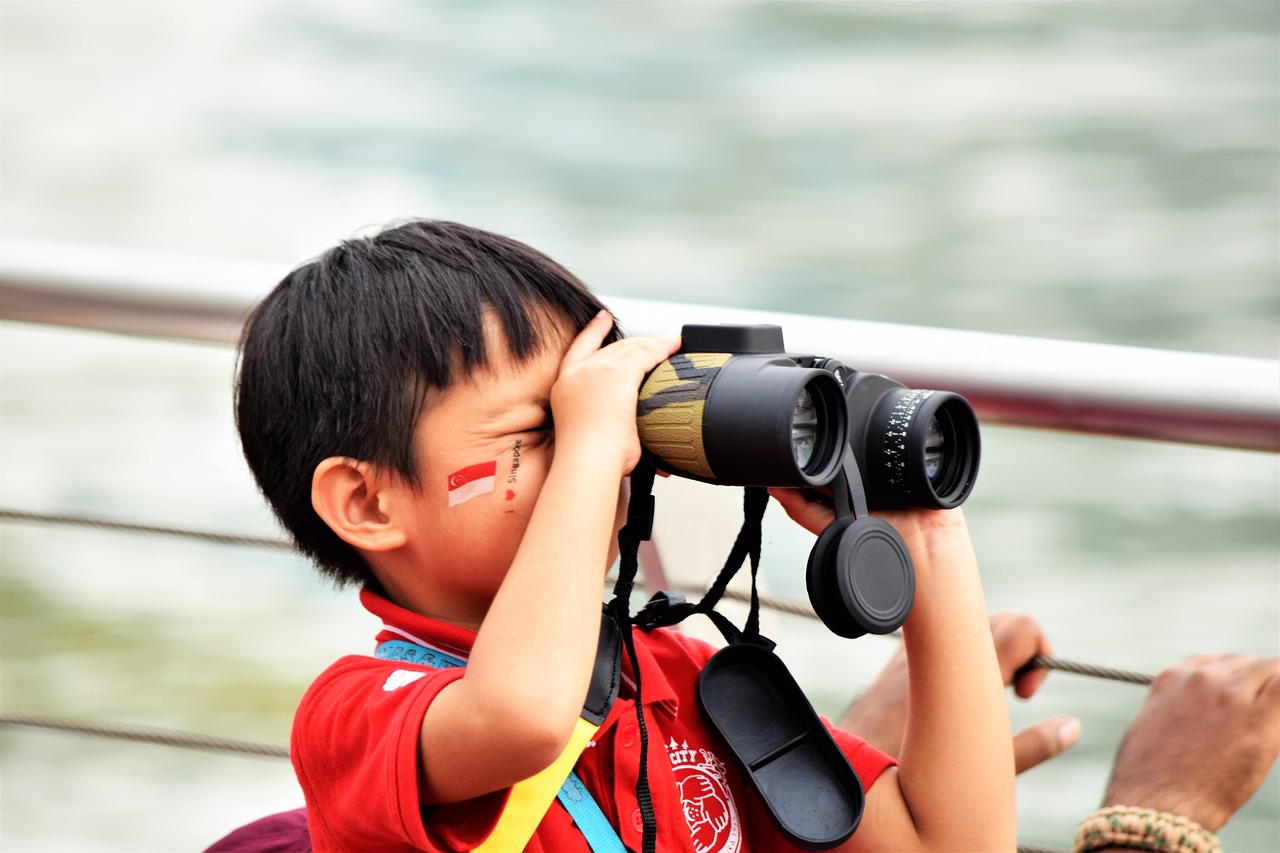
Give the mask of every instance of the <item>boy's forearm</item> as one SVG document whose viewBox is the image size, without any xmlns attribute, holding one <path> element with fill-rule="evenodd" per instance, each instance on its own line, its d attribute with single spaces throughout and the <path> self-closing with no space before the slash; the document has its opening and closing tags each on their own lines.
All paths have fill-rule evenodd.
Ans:
<svg viewBox="0 0 1280 853">
<path fill-rule="evenodd" d="M 492 604 L 476 642 L 475 653 L 497 652 L 502 658 L 500 677 L 508 693 L 525 693 L 545 711 L 576 720 L 587 690 L 598 637 L 603 575 L 613 529 L 622 470 L 608 470 L 588 448 L 560 448 L 509 573 Z"/>
<path fill-rule="evenodd" d="M 916 560 L 918 586 L 916 604 L 903 629 L 909 664 L 910 700 L 898 779 L 923 846 L 934 849 L 1012 849 L 1016 844 L 1015 777 L 1010 724 L 976 561 L 962 517 L 930 513 L 929 523 L 904 525 L 909 546 Z"/>
<path fill-rule="evenodd" d="M 445 790 L 432 783 L 428 795 L 454 801 L 507 787 L 548 767 L 567 743 L 586 695 L 600 628 L 601 587 L 622 473 L 572 461 L 575 451 L 562 447 L 548 476 L 516 556 L 478 632 L 465 677 L 442 692 L 436 700 L 470 710 L 463 725 L 481 728 L 490 750 L 467 760 L 473 783 L 464 789 Z M 424 770 L 429 768 L 430 756 L 464 741 L 453 728 L 444 740 L 427 745 L 434 706 L 424 721 Z"/>
<path fill-rule="evenodd" d="M 525 688 L 548 695 L 548 701 L 558 701 L 576 719 L 588 686 L 600 624 L 600 597 L 623 471 L 611 469 L 592 457 L 589 448 L 563 449 L 544 486 L 517 555 L 484 623 L 494 622 L 494 636 L 501 630 L 518 646 L 507 650 L 532 662 Z M 571 452 L 586 458 L 571 462 Z"/>
</svg>

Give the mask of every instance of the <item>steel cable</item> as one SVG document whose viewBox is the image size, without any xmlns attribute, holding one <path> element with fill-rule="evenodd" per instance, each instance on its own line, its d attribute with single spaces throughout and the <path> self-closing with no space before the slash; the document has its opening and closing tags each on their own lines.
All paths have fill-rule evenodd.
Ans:
<svg viewBox="0 0 1280 853">
<path fill-rule="evenodd" d="M 50 524 L 153 535 L 165 535 L 219 544 L 280 549 L 292 548 L 291 543 L 282 537 L 268 537 L 132 523 L 73 514 L 29 512 L 4 508 L 0 510 L 0 521 Z M 1151 685 L 1154 676 L 1133 671 L 1073 661 L 1057 657 L 1038 656 L 1030 661 L 1031 666 L 1091 677 L 1139 685 Z M 818 618 L 808 603 L 760 593 L 760 605 L 775 611 L 812 619 Z M 722 597 L 749 604 L 750 594 L 728 589 Z M 677 585 L 676 591 L 700 596 L 705 590 L 695 586 Z M 643 585 L 642 579 L 636 582 Z"/>
<path fill-rule="evenodd" d="M 276 758 L 289 758 L 289 750 L 285 747 L 270 745 L 185 731 L 110 723 L 80 721 L 41 715 L 2 713 L 0 717 L 0 726 L 29 728 L 87 735 L 106 738 L 215 752 L 233 753 Z"/>
<path fill-rule="evenodd" d="M 164 526 L 147 525 L 96 518 L 82 515 L 31 512 L 0 508 L 0 520 L 6 521 L 62 525 L 124 532 L 171 536 L 230 545 L 273 548 L 292 548 L 291 543 L 282 537 L 267 537 L 206 531 Z"/>
</svg>

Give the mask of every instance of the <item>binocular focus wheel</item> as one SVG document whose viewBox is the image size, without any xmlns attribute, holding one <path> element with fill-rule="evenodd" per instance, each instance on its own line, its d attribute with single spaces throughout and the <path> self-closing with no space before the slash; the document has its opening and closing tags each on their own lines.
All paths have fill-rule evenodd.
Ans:
<svg viewBox="0 0 1280 853">
<path fill-rule="evenodd" d="M 867 633 L 888 634 L 900 627 L 910 612 L 914 599 L 915 585 L 914 568 L 909 552 L 897 531 L 888 522 L 872 517 L 838 519 L 822 532 L 810 556 L 807 574 L 807 587 L 813 607 L 828 629 L 840 636 L 852 639 Z"/>
</svg>

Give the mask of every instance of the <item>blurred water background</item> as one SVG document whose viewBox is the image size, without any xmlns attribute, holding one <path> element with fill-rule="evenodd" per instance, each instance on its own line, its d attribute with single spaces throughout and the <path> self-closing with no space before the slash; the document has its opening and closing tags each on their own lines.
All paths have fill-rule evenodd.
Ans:
<svg viewBox="0 0 1280 853">
<path fill-rule="evenodd" d="M 1280 4 L 1268 1 L 828 3 L 33 2 L 0 2 L 0 236 L 294 263 L 353 233 L 411 214 L 454 219 L 516 236 L 560 259 L 604 293 L 1275 359 L 1280 333 Z M 1270 455 L 988 427 L 980 485 L 968 506 L 991 606 L 1034 613 L 1064 657 L 1153 672 L 1196 652 L 1280 653 L 1280 462 Z M 0 702 L 2 710 L 165 726 L 286 744 L 293 705 L 311 678 L 338 654 L 368 649 L 374 621 L 286 553 L 7 522 L 0 552 Z M 276 531 L 240 461 L 230 415 L 231 349 L 0 323 L 0 453 L 4 507 L 267 534 Z M 235 825 L 302 802 L 289 764 L 9 729 L 0 731 L 0 848 L 10 851 L 199 850 Z M 1098 805 L 1115 746 L 1144 689 L 1055 673 L 1031 703 L 1014 703 L 1015 724 L 1069 712 L 1085 722 L 1077 749 L 1020 779 L 1020 841 L 1068 848 L 1076 820 Z M 820 711 L 836 715 L 894 649 L 881 637 L 843 642 L 802 618 L 777 617 L 769 629 Z M 767 520 L 764 577 L 772 592 L 801 598 L 808 541 L 774 512 Z M 1222 835 L 1229 850 L 1280 850 L 1280 790 L 1275 775 Z M 737 528 L 734 522 L 692 541 L 659 540 L 667 562 L 724 552 Z M 729 491 L 698 485 L 693 501 L 723 501 Z M 660 498 L 659 533 L 682 509 Z"/>
</svg>

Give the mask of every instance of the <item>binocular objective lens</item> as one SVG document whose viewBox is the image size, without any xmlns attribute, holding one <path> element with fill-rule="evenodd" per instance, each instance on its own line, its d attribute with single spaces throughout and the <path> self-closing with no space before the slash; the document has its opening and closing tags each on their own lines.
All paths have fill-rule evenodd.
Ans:
<svg viewBox="0 0 1280 853">
<path fill-rule="evenodd" d="M 946 444 L 946 437 L 936 417 L 931 419 L 925 435 L 924 458 L 925 472 L 928 479 L 934 480 L 945 463 L 947 449 Z"/>
<path fill-rule="evenodd" d="M 812 398 L 807 389 L 802 389 L 792 416 L 792 448 L 795 460 L 798 466 L 803 469 L 808 466 L 813 456 L 816 445 L 819 426 L 817 412 Z"/>
</svg>

